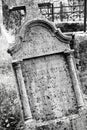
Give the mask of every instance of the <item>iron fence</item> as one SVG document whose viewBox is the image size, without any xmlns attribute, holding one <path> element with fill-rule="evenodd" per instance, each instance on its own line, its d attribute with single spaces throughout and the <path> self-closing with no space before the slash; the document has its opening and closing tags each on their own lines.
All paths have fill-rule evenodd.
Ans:
<svg viewBox="0 0 87 130">
<path fill-rule="evenodd" d="M 42 3 L 38 4 L 40 11 L 45 17 L 52 21 L 80 21 L 84 20 L 84 1 L 83 4 L 79 4 L 73 5 L 75 4 L 71 5 L 65 5 L 61 2 L 60 2 L 58 7 L 58 4 L 47 2 L 49 3 Z"/>
</svg>

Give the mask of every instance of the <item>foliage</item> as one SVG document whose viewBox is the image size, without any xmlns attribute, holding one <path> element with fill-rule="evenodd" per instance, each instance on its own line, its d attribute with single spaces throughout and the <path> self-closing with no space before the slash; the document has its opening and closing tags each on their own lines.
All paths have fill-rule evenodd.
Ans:
<svg viewBox="0 0 87 130">
<path fill-rule="evenodd" d="M 16 93 L 15 91 L 11 91 L 8 93 L 5 88 L 6 86 L 3 84 L 1 84 L 0 93 L 0 106 L 1 104 L 0 109 L 0 130 L 22 130 L 24 129 L 24 125 L 22 119 L 21 121 L 21 116 L 19 107 L 16 101 L 17 100 Z"/>
<path fill-rule="evenodd" d="M 72 32 L 79 31 L 83 31 L 84 27 L 84 25 L 83 24 L 75 23 L 63 23 L 59 24 L 56 24 L 56 27 L 61 29 L 62 32 Z"/>
</svg>

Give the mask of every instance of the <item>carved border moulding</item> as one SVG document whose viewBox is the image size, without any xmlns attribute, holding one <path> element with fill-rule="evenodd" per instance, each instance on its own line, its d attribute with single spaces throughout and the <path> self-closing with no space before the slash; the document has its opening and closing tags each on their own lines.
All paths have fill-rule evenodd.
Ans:
<svg viewBox="0 0 87 130">
<path fill-rule="evenodd" d="M 78 105 L 78 108 L 80 108 L 84 106 L 84 100 L 83 102 L 82 92 L 80 88 L 80 83 L 77 76 L 76 69 L 74 68 L 76 68 L 73 60 L 74 58 L 73 54 L 74 50 L 65 50 L 64 53 L 67 57 L 68 64 L 69 66 L 70 74 L 72 81 L 75 93 Z"/>
<path fill-rule="evenodd" d="M 42 19 L 33 19 L 35 20 L 25 22 L 20 31 L 19 35 L 22 37 L 24 36 L 24 33 L 26 29 L 28 26 L 31 27 L 38 25 L 44 27 L 49 30 L 52 35 L 57 37 L 57 39 L 60 39 L 58 40 L 67 44 L 70 44 L 68 43 L 72 40 L 71 36 L 64 35 L 61 31 L 60 28 L 56 28 L 56 27 L 53 22 L 51 22 L 45 19 L 46 20 Z M 21 34 L 22 34 L 22 35 L 21 36 Z"/>
<path fill-rule="evenodd" d="M 23 24 L 21 28 L 17 37 L 18 37 L 18 41 L 16 41 L 15 45 L 14 45 L 8 49 L 8 53 L 11 53 L 9 54 L 14 55 L 14 53 L 15 53 L 20 49 L 22 45 L 25 41 L 24 36 L 25 33 L 24 33 L 27 28 L 28 27 L 32 27 L 37 25 L 47 28 L 53 36 L 53 37 L 57 37 L 58 40 L 65 43 L 66 44 L 70 44 L 71 39 L 72 40 L 71 36 L 68 36 L 62 33 L 60 29 L 55 27 L 55 25 L 51 22 L 47 20 L 41 19 L 36 19 L 32 20 L 29 20 Z"/>
<path fill-rule="evenodd" d="M 18 85 L 19 93 L 20 96 L 23 109 L 23 113 L 24 117 L 25 120 L 32 119 L 32 116 L 29 103 L 26 90 L 24 81 L 21 68 L 21 62 L 23 61 L 13 61 L 13 63 L 12 64 L 15 72 Z"/>
</svg>

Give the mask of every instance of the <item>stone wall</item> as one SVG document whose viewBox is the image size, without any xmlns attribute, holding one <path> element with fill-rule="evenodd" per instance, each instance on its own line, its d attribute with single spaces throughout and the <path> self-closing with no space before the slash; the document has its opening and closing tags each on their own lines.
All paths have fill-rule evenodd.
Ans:
<svg viewBox="0 0 87 130">
<path fill-rule="evenodd" d="M 33 1 L 35 0 L 3 0 L 2 4 L 3 10 L 3 22 L 6 27 L 7 30 L 11 30 L 12 34 L 17 34 L 18 31 L 20 26 L 28 19 L 38 18 L 38 16 L 43 17 L 45 17 L 40 15 L 40 11 L 38 7 L 38 0 Z M 17 10 L 11 11 L 12 8 L 17 7 L 22 7 L 20 6 L 24 6 L 26 7 L 26 11 L 24 13 L 19 10 Z"/>
</svg>

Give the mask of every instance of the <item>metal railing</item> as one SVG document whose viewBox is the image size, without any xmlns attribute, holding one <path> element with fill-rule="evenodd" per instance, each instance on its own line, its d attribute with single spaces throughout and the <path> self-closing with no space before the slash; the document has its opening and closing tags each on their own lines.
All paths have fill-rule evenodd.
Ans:
<svg viewBox="0 0 87 130">
<path fill-rule="evenodd" d="M 59 5 L 60 6 L 55 6 L 55 4 L 53 3 L 47 2 L 49 3 L 42 3 L 38 4 L 40 10 L 43 15 L 47 18 L 52 21 L 80 21 L 84 20 L 84 3 L 82 4 L 73 5 L 69 5 L 65 6 L 61 1 Z"/>
</svg>

